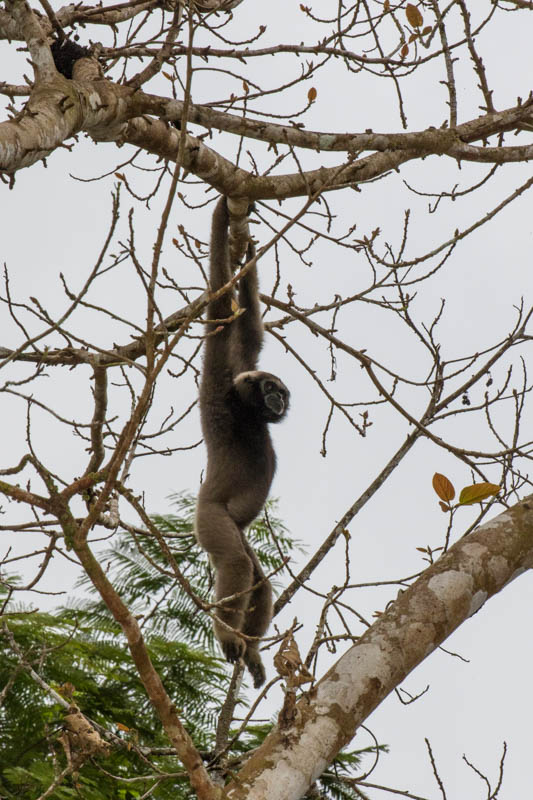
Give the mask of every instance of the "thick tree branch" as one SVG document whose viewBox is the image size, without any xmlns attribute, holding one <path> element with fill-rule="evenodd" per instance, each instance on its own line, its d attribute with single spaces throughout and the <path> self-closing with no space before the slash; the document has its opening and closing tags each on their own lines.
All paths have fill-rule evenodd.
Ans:
<svg viewBox="0 0 533 800">
<path fill-rule="evenodd" d="M 456 159 L 495 163 L 522 161 L 533 157 L 533 145 L 509 147 L 471 147 L 470 143 L 516 128 L 532 119 L 532 100 L 500 112 L 489 113 L 451 129 L 430 129 L 411 133 L 365 133 L 341 134 L 308 131 L 246 119 L 191 104 L 188 113 L 189 122 L 269 142 L 317 150 L 345 152 L 349 158 L 344 168 L 335 167 L 272 177 L 256 177 L 223 158 L 196 138 L 187 135 L 183 166 L 226 194 L 239 193 L 252 199 L 272 199 L 280 197 L 301 196 L 374 179 L 410 160 L 429 155 L 447 155 Z M 25 109 L 16 119 L 0 123 L 0 170 L 10 174 L 45 157 L 76 132 L 84 130 L 98 141 L 128 142 L 166 159 L 176 160 L 179 139 L 177 131 L 163 122 L 145 116 L 150 113 L 171 120 L 180 120 L 183 110 L 183 102 L 143 93 L 105 80 L 100 80 L 97 62 L 93 61 L 95 68 L 92 72 L 79 68 L 75 74 L 78 80 L 68 81 L 61 75 L 48 73 L 45 87 L 35 88 Z M 354 161 L 353 154 L 367 150 L 376 151 L 369 156 Z M 40 51 L 48 51 L 48 47 L 40 41 Z M 91 59 L 80 59 L 89 66 Z M 40 28 L 36 22 L 31 30 Z"/>
<path fill-rule="evenodd" d="M 486 523 L 458 542 L 405 591 L 364 635 L 339 660 L 318 683 L 297 705 L 294 724 L 281 732 L 277 727 L 246 763 L 235 782 L 226 788 L 230 800 L 299 800 L 338 752 L 350 742 L 359 726 L 395 687 L 458 627 L 514 578 L 533 567 L 533 495 L 523 501 Z"/>
<path fill-rule="evenodd" d="M 42 29 L 26 0 L 6 0 L 6 6 L 14 22 L 28 46 L 37 82 L 51 80 L 55 77 L 56 71 L 51 52 Z"/>
<path fill-rule="evenodd" d="M 158 5 L 160 0 L 132 0 L 128 2 L 114 4 L 104 9 L 101 5 L 91 6 L 71 3 L 56 11 L 55 16 L 61 26 L 67 28 L 77 23 L 101 25 L 115 25 L 128 20 L 140 13 Z M 16 41 L 24 38 L 18 24 L 8 12 L 0 10 L 0 39 L 7 39 Z M 38 20 L 43 33 L 48 37 L 53 36 L 53 26 L 50 20 L 33 8 L 33 12 Z"/>
<path fill-rule="evenodd" d="M 318 151 L 349 152 L 396 150 L 417 150 L 421 156 L 425 153 L 438 154 L 448 153 L 455 142 L 469 142 L 481 140 L 506 130 L 514 130 L 519 124 L 533 120 L 533 100 L 523 103 L 499 112 L 491 112 L 459 125 L 451 130 L 447 128 L 429 128 L 425 130 L 401 133 L 390 133 L 369 131 L 364 133 L 339 133 L 331 131 L 313 131 L 239 116 L 200 105 L 191 105 L 188 120 L 209 130 L 213 128 L 249 138 Z M 179 120 L 183 102 L 176 100 L 167 100 L 156 95 L 145 95 L 147 106 L 146 111 L 172 120 Z M 492 148 L 501 151 L 513 148 Z"/>
</svg>

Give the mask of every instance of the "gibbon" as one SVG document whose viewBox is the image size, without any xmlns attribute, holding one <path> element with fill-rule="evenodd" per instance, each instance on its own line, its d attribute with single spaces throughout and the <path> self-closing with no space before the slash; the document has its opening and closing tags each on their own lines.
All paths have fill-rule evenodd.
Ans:
<svg viewBox="0 0 533 800">
<path fill-rule="evenodd" d="M 265 682 L 265 671 L 258 649 L 259 641 L 246 641 L 239 633 L 260 638 L 267 631 L 272 615 L 272 590 L 255 553 L 244 535 L 244 530 L 258 515 L 268 495 L 276 466 L 276 459 L 268 428 L 269 423 L 279 422 L 286 414 L 289 403 L 289 390 L 277 376 L 255 369 L 263 341 L 263 329 L 259 306 L 257 270 L 255 266 L 239 281 L 238 300 L 242 313 L 231 321 L 233 293 L 229 291 L 208 304 L 208 322 L 199 399 L 202 427 L 208 455 L 205 478 L 199 491 L 196 515 L 196 532 L 199 543 L 208 553 L 215 572 L 215 596 L 220 605 L 215 611 L 214 630 L 226 659 L 232 663 L 242 657 L 257 688 Z M 210 250 L 210 288 L 214 293 L 231 279 L 228 231 L 229 219 L 226 200 L 223 196 L 218 202 L 213 215 Z M 254 257 L 255 249 L 250 243 L 247 254 L 248 260 Z M 236 594 L 235 598 L 223 604 L 223 599 Z"/>
</svg>

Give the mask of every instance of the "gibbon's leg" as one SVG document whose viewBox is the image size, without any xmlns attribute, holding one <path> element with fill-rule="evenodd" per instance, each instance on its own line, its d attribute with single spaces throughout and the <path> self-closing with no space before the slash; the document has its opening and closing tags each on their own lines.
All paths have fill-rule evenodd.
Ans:
<svg viewBox="0 0 533 800">
<path fill-rule="evenodd" d="M 196 528 L 198 541 L 209 554 L 210 560 L 215 570 L 215 597 L 218 602 L 231 595 L 244 592 L 253 585 L 253 563 L 245 548 L 240 530 L 222 503 L 212 502 L 199 502 L 197 510 Z M 225 657 L 229 662 L 234 662 L 244 655 L 246 645 L 244 639 L 217 622 L 216 617 L 239 632 L 242 628 L 245 610 L 250 600 L 250 593 L 245 593 L 215 610 L 214 630 Z"/>
<path fill-rule="evenodd" d="M 252 586 L 261 581 L 258 587 L 253 589 L 249 603 L 245 613 L 244 623 L 242 629 L 243 633 L 249 636 L 262 637 L 268 629 L 272 616 L 272 589 L 269 581 L 265 576 L 256 554 L 246 541 L 246 550 L 253 564 L 253 573 Z M 246 650 L 243 657 L 246 665 L 253 679 L 254 687 L 258 688 L 265 682 L 266 674 L 259 651 L 259 642 L 246 641 Z"/>
</svg>

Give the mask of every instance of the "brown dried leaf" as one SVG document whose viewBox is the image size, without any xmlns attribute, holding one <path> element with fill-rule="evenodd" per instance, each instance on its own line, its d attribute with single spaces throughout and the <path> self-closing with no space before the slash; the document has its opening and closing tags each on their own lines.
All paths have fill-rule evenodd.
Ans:
<svg viewBox="0 0 533 800">
<path fill-rule="evenodd" d="M 71 701 L 75 692 L 75 686 L 71 682 L 67 681 L 61 685 L 59 690 L 62 696 L 66 698 Z"/>
<path fill-rule="evenodd" d="M 455 496 L 455 490 L 453 485 L 445 475 L 439 473 L 435 473 L 432 480 L 433 488 L 440 499 L 447 502 L 451 501 Z"/>
<path fill-rule="evenodd" d="M 407 19 L 410 25 L 415 28 L 421 27 L 423 23 L 423 17 L 420 11 L 414 4 L 408 3 L 406 7 L 406 13 Z"/>
<path fill-rule="evenodd" d="M 317 91 L 315 87 L 311 87 L 313 88 L 310 88 L 308 94 L 308 98 L 309 102 L 314 102 L 316 99 L 317 95 Z"/>
<path fill-rule="evenodd" d="M 296 687 L 308 682 L 313 681 L 313 677 L 305 665 L 302 661 L 296 641 L 295 641 L 291 630 L 283 640 L 278 651 L 273 660 L 276 669 L 279 675 L 286 679 L 287 687 Z"/>
<path fill-rule="evenodd" d="M 446 513 L 447 511 L 448 513 L 451 509 L 449 505 L 441 501 L 439 501 L 439 505 L 442 511 Z"/>
<path fill-rule="evenodd" d="M 404 58 L 408 55 L 409 49 L 408 45 L 406 44 L 404 44 L 400 51 L 400 54 L 402 58 Z"/>
</svg>

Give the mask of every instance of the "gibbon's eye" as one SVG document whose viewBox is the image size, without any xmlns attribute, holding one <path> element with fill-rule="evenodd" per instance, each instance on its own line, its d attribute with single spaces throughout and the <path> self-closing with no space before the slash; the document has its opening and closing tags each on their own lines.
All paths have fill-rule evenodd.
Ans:
<svg viewBox="0 0 533 800">
<path fill-rule="evenodd" d="M 274 392 L 278 390 L 278 388 L 274 382 L 270 381 L 266 381 L 264 385 L 264 391 L 265 393 L 269 393 Z"/>
</svg>

